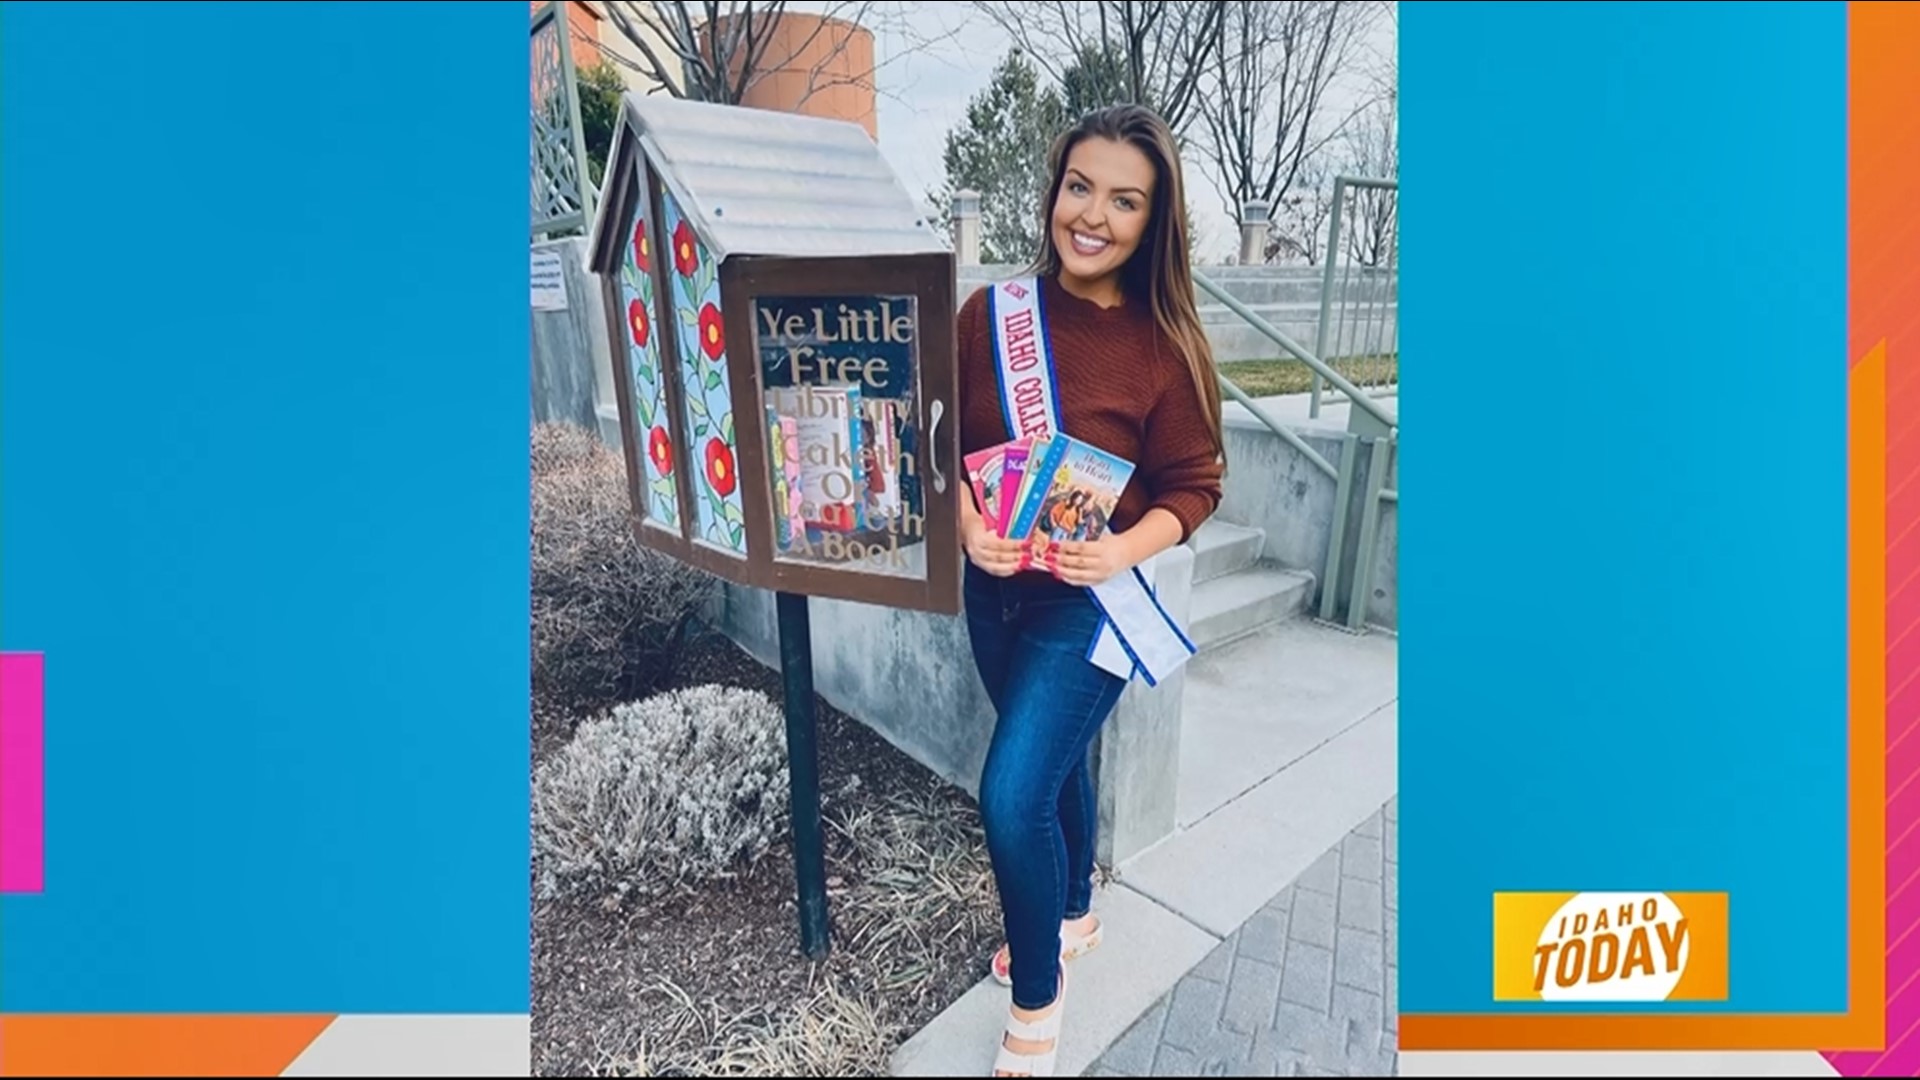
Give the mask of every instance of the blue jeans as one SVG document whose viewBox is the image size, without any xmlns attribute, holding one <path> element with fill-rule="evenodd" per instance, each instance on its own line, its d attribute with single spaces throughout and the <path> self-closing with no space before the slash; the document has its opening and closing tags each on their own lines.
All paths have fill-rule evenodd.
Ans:
<svg viewBox="0 0 1920 1080">
<path fill-rule="evenodd" d="M 1102 617 L 1087 591 L 1046 577 L 1033 581 L 996 578 L 966 564 L 964 607 L 975 663 L 998 716 L 980 785 L 980 810 L 1003 912 L 1015 1006 L 1028 1010 L 1052 1004 L 1058 988 L 1062 922 L 1090 913 L 1098 810 L 1088 760 L 1091 743 L 1127 685 L 1086 659 Z"/>
</svg>

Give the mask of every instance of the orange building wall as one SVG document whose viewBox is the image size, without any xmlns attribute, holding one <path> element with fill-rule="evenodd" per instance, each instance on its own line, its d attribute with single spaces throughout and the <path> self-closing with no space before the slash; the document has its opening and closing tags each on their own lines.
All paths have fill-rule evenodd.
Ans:
<svg viewBox="0 0 1920 1080">
<path fill-rule="evenodd" d="M 600 23 L 603 17 L 588 4 L 577 0 L 566 0 L 565 6 L 573 61 L 576 70 L 601 63 L 603 59 L 600 47 Z M 531 14 L 536 14 L 547 5 L 548 0 L 531 0 Z"/>
<path fill-rule="evenodd" d="M 762 72 L 744 96 L 741 104 L 752 107 L 860 123 L 871 137 L 877 139 L 874 43 L 872 32 L 853 22 L 789 10 L 782 15 L 761 57 Z M 715 24 L 724 33 L 727 21 L 724 17 Z M 737 77 L 743 57 L 737 61 L 733 71 Z"/>
</svg>

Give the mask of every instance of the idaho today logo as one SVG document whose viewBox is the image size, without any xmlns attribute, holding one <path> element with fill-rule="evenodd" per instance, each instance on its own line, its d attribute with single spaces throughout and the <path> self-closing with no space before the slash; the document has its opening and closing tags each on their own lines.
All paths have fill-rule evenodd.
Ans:
<svg viewBox="0 0 1920 1080">
<path fill-rule="evenodd" d="M 1494 894 L 1494 1000 L 1506 1001 L 1651 1003 L 1727 999 L 1728 942 L 1727 893 L 1590 892 L 1505 892 Z"/>
</svg>

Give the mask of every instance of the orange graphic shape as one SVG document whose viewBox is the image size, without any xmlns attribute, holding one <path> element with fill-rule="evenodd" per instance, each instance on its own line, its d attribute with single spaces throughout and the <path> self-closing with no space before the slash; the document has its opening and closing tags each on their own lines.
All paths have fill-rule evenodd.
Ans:
<svg viewBox="0 0 1920 1080">
<path fill-rule="evenodd" d="M 278 1076 L 333 1022 L 334 1016 L 0 1015 L 0 1076 L 239 1077 Z"/>
</svg>

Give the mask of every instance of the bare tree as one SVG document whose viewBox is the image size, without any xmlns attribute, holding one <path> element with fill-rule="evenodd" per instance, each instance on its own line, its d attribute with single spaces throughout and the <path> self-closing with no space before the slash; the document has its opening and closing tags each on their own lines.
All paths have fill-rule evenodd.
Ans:
<svg viewBox="0 0 1920 1080">
<path fill-rule="evenodd" d="M 1211 160 L 1228 216 L 1238 221 L 1244 204 L 1255 199 L 1274 206 L 1284 198 L 1296 198 L 1303 171 L 1340 136 L 1372 95 L 1362 93 L 1359 102 L 1330 115 L 1334 86 L 1358 70 L 1363 37 L 1384 11 L 1378 0 L 1235 0 L 1224 5 L 1220 48 L 1213 54 L 1199 98 L 1204 150 Z"/>
<path fill-rule="evenodd" d="M 739 104 L 759 80 L 773 73 L 804 74 L 807 88 L 799 103 L 835 86 L 854 85 L 877 92 L 877 70 L 952 34 L 952 29 L 930 36 L 922 32 L 923 22 L 908 17 L 917 4 L 858 0 L 840 0 L 798 8 L 780 0 L 610 0 L 604 5 L 610 20 L 641 56 L 640 63 L 605 49 L 610 62 L 645 74 L 671 96 L 721 104 Z M 846 23 L 856 24 L 878 35 L 884 32 L 905 44 L 889 57 L 862 71 L 842 62 L 854 38 Z M 781 20 L 787 13 L 821 16 L 802 39 L 779 44 Z"/>
<path fill-rule="evenodd" d="M 1354 186 L 1343 219 L 1344 246 L 1349 258 L 1362 266 L 1375 267 L 1387 264 L 1397 252 L 1397 187 Z M 1397 93 L 1389 93 L 1346 134 L 1345 172 L 1350 176 L 1372 179 L 1397 180 Z"/>
<path fill-rule="evenodd" d="M 1066 88 L 1068 105 L 1081 110 L 1097 105 L 1129 103 L 1152 107 L 1179 136 L 1185 133 L 1197 114 L 1204 75 L 1219 43 L 1224 3 L 1174 0 L 1012 0 L 1008 2 L 977 2 L 973 5 L 999 25 L 1037 66 Z"/>
<path fill-rule="evenodd" d="M 1291 187 L 1281 195 L 1271 213 L 1272 225 L 1265 254 L 1266 261 L 1299 260 L 1310 266 L 1319 265 L 1324 254 L 1327 229 L 1333 205 L 1331 188 L 1332 178 L 1326 155 L 1319 155 L 1302 164 Z"/>
</svg>

